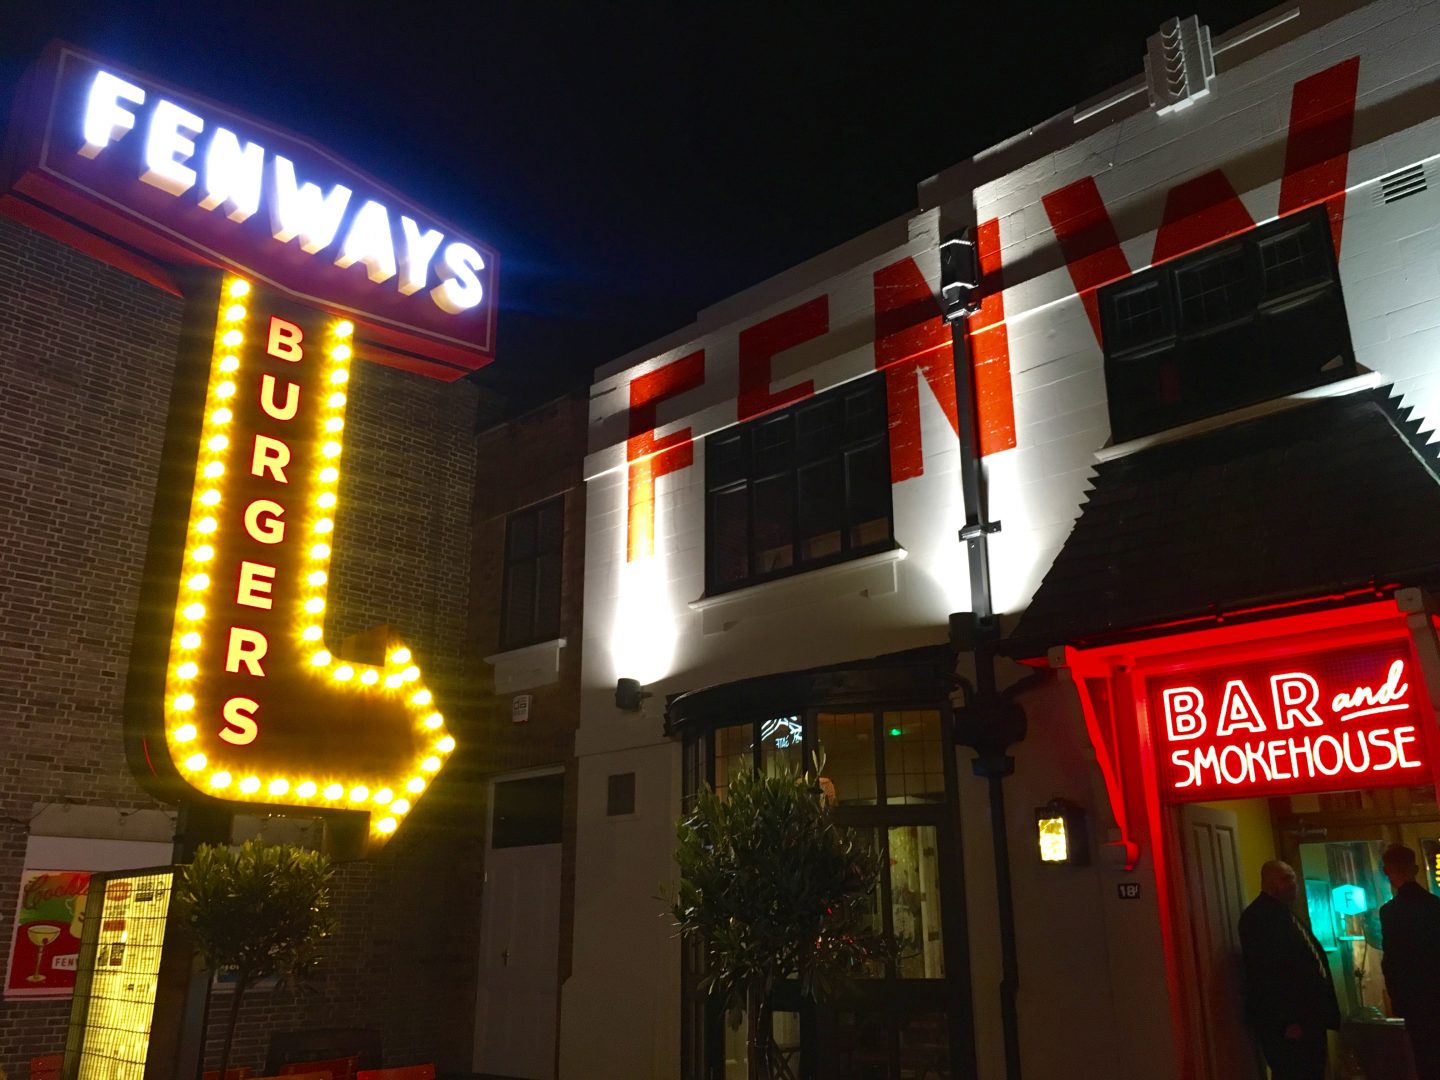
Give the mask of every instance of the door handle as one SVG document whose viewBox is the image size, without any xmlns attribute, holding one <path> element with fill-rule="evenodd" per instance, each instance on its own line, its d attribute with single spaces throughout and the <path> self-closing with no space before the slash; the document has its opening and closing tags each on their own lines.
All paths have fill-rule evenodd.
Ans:
<svg viewBox="0 0 1440 1080">
<path fill-rule="evenodd" d="M 509 950 L 507 946 L 502 952 L 502 967 L 508 967 Z"/>
</svg>

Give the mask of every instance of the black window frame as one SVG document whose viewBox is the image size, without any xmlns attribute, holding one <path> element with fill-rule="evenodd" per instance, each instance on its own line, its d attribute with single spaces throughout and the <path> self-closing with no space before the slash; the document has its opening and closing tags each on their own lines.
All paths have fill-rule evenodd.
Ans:
<svg viewBox="0 0 1440 1080">
<path fill-rule="evenodd" d="M 563 610 L 565 508 L 565 497 L 563 493 L 513 511 L 507 515 L 502 563 L 502 590 L 499 617 L 499 649 L 507 651 L 557 639 L 561 635 Z M 520 566 L 534 567 L 531 584 L 529 633 L 511 633 L 511 606 L 517 584 L 516 573 Z M 541 586 L 541 570 L 548 560 L 553 560 L 553 608 L 540 611 L 546 595 Z M 523 555 L 517 554 L 521 524 L 533 521 L 534 551 Z M 557 511 L 559 516 L 552 543 L 547 543 L 542 525 L 548 512 Z"/>
<path fill-rule="evenodd" d="M 883 371 L 877 372 L 708 436 L 705 442 L 706 476 L 706 595 L 719 595 L 896 548 L 889 457 L 889 419 Z M 767 485 L 779 487 L 786 505 L 790 552 L 788 564 L 762 568 L 757 557 L 757 491 Z M 733 500 L 736 495 L 743 497 L 745 574 L 721 575 L 719 532 L 740 516 L 719 508 L 722 500 Z M 822 486 L 827 468 L 832 486 L 838 481 L 838 506 L 816 496 L 806 504 L 806 482 Z M 820 532 L 801 535 L 808 507 L 813 516 L 817 507 L 833 509 L 839 519 L 819 526 Z M 867 540 L 856 534 L 884 517 L 885 534 Z M 829 542 L 830 534 L 837 534 L 834 550 L 809 553 L 805 545 L 817 541 Z M 785 548 L 783 538 L 769 550 L 776 554 Z M 832 414 L 828 432 L 823 422 L 826 411 Z M 776 519 L 766 515 L 763 522 L 773 524 Z M 788 496 L 782 491 L 788 479 Z"/>
<path fill-rule="evenodd" d="M 1356 367 L 1327 209 L 1323 204 L 1254 228 L 1098 289 L 1112 440 L 1123 442 L 1355 375 Z M 1154 302 L 1147 308 L 1133 303 L 1141 294 Z"/>
</svg>

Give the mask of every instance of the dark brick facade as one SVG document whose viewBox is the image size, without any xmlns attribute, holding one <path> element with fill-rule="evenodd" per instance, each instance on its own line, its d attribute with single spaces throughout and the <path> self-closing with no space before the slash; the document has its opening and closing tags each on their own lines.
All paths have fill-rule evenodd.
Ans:
<svg viewBox="0 0 1440 1080">
<path fill-rule="evenodd" d="M 492 656 L 500 650 L 506 523 L 510 513 L 562 494 L 564 498 L 564 536 L 560 632 L 568 644 L 560 651 L 557 681 L 523 691 L 533 695 L 530 721 L 520 726 L 510 722 L 510 696 L 496 699 L 483 715 L 473 763 L 480 777 L 559 764 L 566 769 L 564 843 L 560 905 L 558 982 L 569 976 L 573 932 L 576 771 L 573 740 L 579 721 L 586 503 L 582 469 L 587 440 L 588 402 L 584 395 L 558 399 L 481 435 L 477 447 L 474 549 L 471 589 L 475 656 Z M 489 683 L 493 668 L 482 664 L 482 677 Z"/>
<path fill-rule="evenodd" d="M 125 763 L 121 718 L 128 660 L 180 328 L 182 302 L 21 226 L 0 217 L 0 636 L 0 918 L 10 933 L 30 821 L 38 804 L 71 803 L 131 810 L 160 807 L 136 784 Z M 242 1011 L 235 1063 L 261 1065 L 270 1032 L 307 1027 L 368 1027 L 382 1031 L 387 1062 L 435 1061 L 442 1069 L 466 1069 L 470 1062 L 484 819 L 471 778 L 479 774 L 476 746 L 493 728 L 469 619 L 477 389 L 472 383 L 445 384 L 363 362 L 354 367 L 327 633 L 331 641 L 386 621 L 412 642 L 461 749 L 380 856 L 340 866 L 335 887 L 340 927 L 314 989 L 308 993 L 256 992 Z M 30 1057 L 62 1049 L 69 1003 L 5 1003 L 0 1008 L 0 1067 L 19 1080 Z M 224 1017 L 226 998 L 212 1002 L 212 1048 Z"/>
</svg>

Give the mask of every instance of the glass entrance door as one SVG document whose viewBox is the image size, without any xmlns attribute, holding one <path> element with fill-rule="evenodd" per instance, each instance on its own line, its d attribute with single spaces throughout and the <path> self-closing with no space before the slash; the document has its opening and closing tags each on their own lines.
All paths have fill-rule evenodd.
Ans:
<svg viewBox="0 0 1440 1080">
<path fill-rule="evenodd" d="M 853 831 L 859 841 L 881 851 L 883 872 L 873 904 L 874 925 L 893 938 L 897 949 L 895 959 L 876 965 L 845 999 L 814 1006 L 789 987 L 777 995 L 773 1037 L 795 1080 L 960 1080 L 975 1074 L 968 973 L 964 958 L 965 928 L 953 757 L 948 711 L 933 708 L 822 710 L 713 729 L 694 743 L 687 761 L 687 780 L 692 790 L 702 778 L 721 795 L 738 768 L 754 767 L 763 771 L 820 759 L 821 786 L 832 801 L 837 822 Z M 716 1005 L 688 989 L 686 1055 L 688 1080 L 743 1080 L 746 1074 L 744 1030 L 730 1028 Z M 687 987 L 699 986 L 692 956 L 684 976 Z"/>
</svg>

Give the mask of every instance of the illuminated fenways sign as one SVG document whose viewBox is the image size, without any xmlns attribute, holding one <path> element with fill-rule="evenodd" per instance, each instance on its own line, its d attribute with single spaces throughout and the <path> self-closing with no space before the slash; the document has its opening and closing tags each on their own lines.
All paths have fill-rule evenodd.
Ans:
<svg viewBox="0 0 1440 1080">
<path fill-rule="evenodd" d="M 1396 640 L 1272 659 L 1198 668 L 1146 678 L 1146 701 L 1159 751 L 1157 756 L 1162 797 L 1173 800 L 1227 798 L 1325 791 L 1371 786 L 1430 782 L 1429 755 L 1423 717 L 1424 693 L 1408 639 Z"/>
<path fill-rule="evenodd" d="M 187 399 L 182 369 L 172 421 L 172 446 L 190 447 L 189 462 L 171 460 L 165 484 L 194 478 L 171 513 L 174 541 L 152 550 L 150 602 L 157 622 L 150 675 L 163 700 L 162 717 L 154 716 L 154 693 L 132 693 L 149 766 L 209 796 L 236 802 L 368 812 L 372 839 L 383 840 L 402 821 L 455 746 L 409 647 L 395 639 L 359 643 L 347 657 L 324 635 L 332 551 L 345 458 L 345 428 L 354 325 L 266 293 L 239 277 L 226 276 L 205 326 L 191 331 L 212 346 L 202 390 L 198 356 Z M 200 301 L 191 299 L 192 321 L 199 317 Z"/>
<path fill-rule="evenodd" d="M 227 269 L 356 322 L 368 356 L 452 379 L 481 366 L 493 357 L 498 257 L 489 249 L 308 140 L 67 46 L 56 45 L 28 75 L 12 121 L 4 198 L 0 209 L 130 270 L 149 257 L 162 276 L 174 266 L 195 265 Z"/>
</svg>

